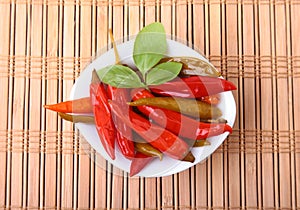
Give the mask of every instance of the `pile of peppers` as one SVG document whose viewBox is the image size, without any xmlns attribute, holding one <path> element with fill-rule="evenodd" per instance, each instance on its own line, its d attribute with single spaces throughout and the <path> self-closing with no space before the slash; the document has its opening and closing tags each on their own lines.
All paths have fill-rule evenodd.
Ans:
<svg viewBox="0 0 300 210">
<path fill-rule="evenodd" d="M 130 176 L 136 175 L 154 159 L 158 157 L 161 161 L 164 155 L 182 161 L 194 162 L 195 158 L 192 153 L 192 148 L 210 144 L 207 138 L 219 135 L 225 132 L 231 133 L 232 129 L 226 122 L 226 120 L 221 118 L 222 113 L 217 106 L 220 101 L 220 92 L 236 90 L 235 84 L 216 76 L 183 75 L 173 80 L 160 85 L 151 86 L 146 89 L 140 88 L 136 89 L 130 88 L 117 88 L 102 83 L 98 76 L 96 71 L 93 71 L 90 86 L 90 95 L 89 97 L 43 106 L 47 109 L 58 112 L 63 119 L 74 122 L 79 122 L 95 124 L 102 145 L 111 159 L 115 159 L 116 142 L 123 156 L 131 161 L 130 172 Z M 189 67 L 186 62 L 184 66 Z"/>
</svg>

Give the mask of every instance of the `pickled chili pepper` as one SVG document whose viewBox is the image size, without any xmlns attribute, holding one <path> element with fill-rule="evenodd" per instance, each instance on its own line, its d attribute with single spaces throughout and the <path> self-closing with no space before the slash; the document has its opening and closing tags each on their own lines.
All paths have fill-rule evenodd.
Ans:
<svg viewBox="0 0 300 210">
<path fill-rule="evenodd" d="M 149 156 L 145 154 L 138 152 L 137 152 L 131 163 L 130 167 L 130 171 L 129 175 L 132 176 L 136 175 L 137 174 L 156 157 L 152 156 Z"/>
<path fill-rule="evenodd" d="M 154 160 L 156 156 L 154 155 L 143 153 L 146 151 L 140 152 L 138 151 L 135 156 L 135 158 L 133 158 L 130 167 L 130 176 L 133 176 L 140 172 L 146 166 L 153 160 Z M 184 161 L 191 162 L 191 163 L 195 161 L 195 158 L 191 152 L 189 152 L 182 160 Z"/>
<path fill-rule="evenodd" d="M 153 106 L 138 106 L 139 111 L 159 124 L 175 134 L 192 140 L 201 139 L 205 139 L 211 136 L 215 136 L 223 133 L 227 131 L 231 133 L 233 129 L 228 125 L 224 123 L 206 123 L 200 122 L 194 119 L 173 111 L 165 109 L 152 107 Z M 136 90 L 132 91 L 133 99 L 134 101 L 139 99 L 146 98 L 153 98 L 154 96 L 147 90 L 140 89 L 139 91 Z"/>
<path fill-rule="evenodd" d="M 205 96 L 200 98 L 200 100 L 209 104 L 214 105 L 218 105 L 220 102 L 221 98 L 220 94 L 214 94 L 216 95 Z"/>
<path fill-rule="evenodd" d="M 161 161 L 163 157 L 163 155 L 160 151 L 155 148 L 150 144 L 145 142 L 146 143 L 136 142 L 135 143 L 135 149 L 136 151 L 144 154 L 150 156 L 155 156 L 159 158 Z"/>
<path fill-rule="evenodd" d="M 161 159 L 162 161 L 163 155 L 160 151 L 155 148 L 150 144 L 148 143 L 143 143 L 137 142 L 136 141 L 135 146 L 136 151 L 142 153 L 146 155 L 155 157 L 159 157 L 160 161 Z M 191 152 L 187 152 L 189 153 L 181 160 L 184 161 L 185 161 L 193 163 L 195 160 L 195 158 Z"/>
<path fill-rule="evenodd" d="M 81 115 L 74 115 L 58 112 L 60 113 L 58 113 L 61 118 L 67 121 L 69 121 L 75 123 L 86 123 L 93 124 L 95 119 L 94 118 L 93 116 Z"/>
<path fill-rule="evenodd" d="M 122 154 L 126 157 L 130 159 L 134 157 L 135 153 L 134 147 L 134 143 L 132 140 L 132 129 L 121 121 L 122 120 L 117 120 L 115 121 L 116 133 L 116 140 Z M 126 106 L 126 103 L 129 99 L 129 93 L 127 89 L 121 88 L 117 88 L 110 86 L 107 87 L 108 98 Z"/>
<path fill-rule="evenodd" d="M 223 118 L 219 118 L 217 119 L 203 119 L 200 121 L 207 123 L 221 123 L 226 124 L 227 122 L 227 120 Z"/>
<path fill-rule="evenodd" d="M 184 161 L 192 163 L 195 161 L 195 157 L 194 156 L 191 152 L 190 150 L 189 153 L 181 160 Z"/>
<path fill-rule="evenodd" d="M 204 76 L 189 76 L 191 77 L 178 78 L 160 85 L 150 86 L 150 90 L 155 93 L 165 96 L 169 96 L 189 98 L 200 98 L 205 96 L 212 95 L 223 92 L 227 91 L 236 90 L 236 86 L 231 82 L 224 79 L 214 77 Z"/>
<path fill-rule="evenodd" d="M 201 59 L 194 57 L 167 57 L 162 59 L 161 59 L 160 63 L 167 62 L 179 62 L 183 64 L 180 74 L 182 76 L 193 75 L 210 76 L 217 77 L 221 76 L 221 73 L 213 66 L 207 62 Z"/>
<path fill-rule="evenodd" d="M 112 100 L 110 103 L 114 115 L 112 116 L 116 116 L 129 126 L 138 134 L 149 143 L 154 147 L 169 156 L 175 159 L 181 160 L 187 155 L 189 151 L 189 147 L 186 142 L 185 142 L 180 138 L 171 132 L 157 125 L 149 123 L 151 122 L 144 118 L 130 109 L 129 108 L 129 113 L 123 112 L 119 105 Z"/>
<path fill-rule="evenodd" d="M 210 145 L 210 142 L 205 140 L 196 140 L 193 145 L 193 147 L 201 147 Z"/>
<path fill-rule="evenodd" d="M 90 97 L 84 97 L 86 98 L 82 98 L 68 101 L 61 102 L 56 104 L 46 105 L 44 105 L 44 108 L 54 111 L 64 113 L 93 113 L 93 109 L 91 104 L 90 101 Z"/>
<path fill-rule="evenodd" d="M 102 144 L 105 150 L 108 154 L 114 161 L 115 158 L 115 128 L 113 122 L 109 104 L 108 103 L 108 98 L 103 84 L 99 79 L 97 74 L 95 70 L 92 73 L 92 80 L 90 86 L 90 98 L 93 109 L 95 121 L 95 125 Z"/>
<path fill-rule="evenodd" d="M 161 108 L 163 108 L 185 114 L 189 116 L 196 117 L 202 119 L 214 119 L 219 117 L 223 115 L 222 114 L 221 110 L 217 107 L 212 106 L 204 102 L 198 100 L 192 99 L 188 99 L 177 97 L 178 98 L 170 97 L 152 97 L 148 98 L 141 98 L 135 101 L 127 103 L 132 106 L 143 106 L 141 105 L 153 106 Z"/>
</svg>

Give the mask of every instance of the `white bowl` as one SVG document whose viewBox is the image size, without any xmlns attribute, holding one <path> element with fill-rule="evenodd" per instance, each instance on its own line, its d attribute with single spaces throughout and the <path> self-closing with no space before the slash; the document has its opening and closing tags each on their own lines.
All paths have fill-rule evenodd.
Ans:
<svg viewBox="0 0 300 210">
<path fill-rule="evenodd" d="M 194 163 L 175 160 L 166 156 L 165 155 L 162 161 L 158 160 L 157 158 L 144 168 L 137 176 L 150 177 L 158 177 L 170 175 L 183 171 L 195 165 L 209 157 L 222 143 L 230 133 L 226 132 L 220 135 L 208 138 L 211 144 L 209 146 L 194 148 L 191 150 L 195 157 Z M 111 49 L 98 57 L 89 64 L 81 74 L 79 78 L 76 81 L 71 92 L 71 99 L 75 99 L 89 96 L 89 86 L 91 79 L 91 73 L 93 69 L 99 69 L 115 63 L 114 51 Z M 112 160 L 105 151 L 101 143 L 98 135 L 95 126 L 82 123 L 77 123 L 75 125 L 83 136 L 96 151 L 108 161 L 115 166 L 129 173 L 130 165 L 130 161 L 123 156 L 116 144 L 116 156 L 115 160 Z M 236 107 L 234 98 L 231 92 L 227 92 L 221 93 L 221 100 L 218 106 L 221 110 L 223 114 L 223 118 L 227 120 L 229 125 L 233 126 L 236 114 Z M 206 62 L 210 62 L 196 51 L 185 45 L 175 41 L 167 39 L 168 49 L 167 56 L 174 56 L 172 57 L 185 56 L 196 57 L 205 60 Z M 133 51 L 134 39 L 117 46 L 120 57 L 122 61 L 130 65 L 133 65 L 132 53 Z"/>
</svg>

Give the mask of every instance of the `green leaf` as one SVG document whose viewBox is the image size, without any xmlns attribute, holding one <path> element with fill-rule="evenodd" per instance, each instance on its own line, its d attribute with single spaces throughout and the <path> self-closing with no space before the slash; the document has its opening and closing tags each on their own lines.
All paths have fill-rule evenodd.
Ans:
<svg viewBox="0 0 300 210">
<path fill-rule="evenodd" d="M 159 64 L 149 71 L 146 76 L 146 81 L 147 85 L 159 85 L 171 80 L 177 77 L 178 73 L 179 74 L 182 67 L 182 64 L 177 62 L 165 62 L 167 63 L 163 63 Z"/>
<path fill-rule="evenodd" d="M 128 67 L 121 65 L 112 65 L 103 68 L 97 71 L 98 75 L 102 82 L 110 85 L 115 87 L 124 88 L 130 88 L 145 87 L 145 84 L 142 83 L 139 77 L 133 70 Z"/>
<path fill-rule="evenodd" d="M 144 78 L 147 71 L 157 64 L 165 55 L 167 50 L 167 42 L 164 27 L 161 23 L 155 22 L 144 27 L 138 34 L 134 42 L 133 57 L 134 62 L 137 67 L 141 72 Z"/>
</svg>

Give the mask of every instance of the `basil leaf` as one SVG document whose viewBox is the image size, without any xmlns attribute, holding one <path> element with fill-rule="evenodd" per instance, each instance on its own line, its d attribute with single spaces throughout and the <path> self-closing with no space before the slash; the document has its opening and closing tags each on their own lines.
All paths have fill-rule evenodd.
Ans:
<svg viewBox="0 0 300 210">
<path fill-rule="evenodd" d="M 156 66 L 147 73 L 146 77 L 146 81 L 147 85 L 159 85 L 171 80 L 175 78 L 180 73 L 182 66 L 182 64 L 177 62 L 165 62 L 167 63 L 162 63 Z"/>
<path fill-rule="evenodd" d="M 139 77 L 133 70 L 128 67 L 121 65 L 112 65 L 103 68 L 97 71 L 98 75 L 102 82 L 110 85 L 115 87 L 124 88 L 130 88 L 145 87 L 145 84 L 142 83 Z"/>
<path fill-rule="evenodd" d="M 167 50 L 167 42 L 164 27 L 161 23 L 155 22 L 144 27 L 138 34 L 134 42 L 133 57 L 134 62 L 137 67 L 141 72 L 144 78 L 146 72 L 149 70 L 159 62 L 161 58 L 163 58 Z"/>
</svg>

